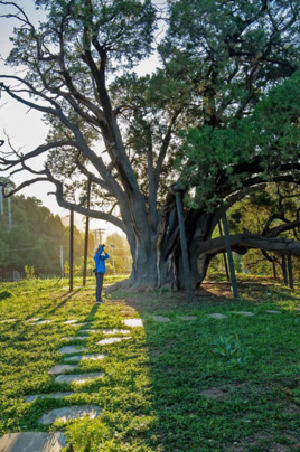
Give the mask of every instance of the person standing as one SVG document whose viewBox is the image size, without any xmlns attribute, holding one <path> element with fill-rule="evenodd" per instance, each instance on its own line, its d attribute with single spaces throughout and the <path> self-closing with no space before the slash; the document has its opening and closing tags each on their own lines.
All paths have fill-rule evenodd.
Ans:
<svg viewBox="0 0 300 452">
<path fill-rule="evenodd" d="M 98 247 L 94 256 L 95 266 L 96 288 L 96 302 L 97 304 L 105 302 L 102 298 L 103 281 L 104 277 L 105 269 L 105 260 L 109 258 L 109 255 L 104 251 L 105 245 L 103 244 Z"/>
</svg>

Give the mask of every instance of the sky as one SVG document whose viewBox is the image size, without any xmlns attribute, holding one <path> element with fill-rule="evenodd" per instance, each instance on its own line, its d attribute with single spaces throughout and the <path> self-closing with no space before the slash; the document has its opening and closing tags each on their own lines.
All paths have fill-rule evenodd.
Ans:
<svg viewBox="0 0 300 452">
<path fill-rule="evenodd" d="M 27 107 L 12 100 L 6 95 L 3 92 L 0 99 L 0 139 L 6 140 L 5 132 L 9 136 L 12 146 L 16 149 L 21 150 L 25 153 L 34 149 L 39 145 L 44 142 L 47 132 L 47 127 L 42 120 L 42 114 L 32 110 Z M 68 210 L 59 207 L 54 196 L 47 193 L 54 190 L 54 186 L 50 183 L 46 182 L 40 182 L 24 189 L 20 193 L 27 197 L 33 196 L 41 200 L 46 207 L 54 214 L 62 217 L 68 215 Z M 0 18 L 0 73 L 17 75 L 18 68 L 14 69 L 5 65 L 3 59 L 7 57 L 11 48 L 11 44 L 9 38 L 12 34 L 13 26 L 16 24 L 15 19 L 6 19 Z M 42 13 L 36 10 L 34 4 L 34 0 L 17 0 L 16 2 L 20 7 L 24 8 L 31 21 L 37 22 Z M 117 232 L 123 234 L 121 230 L 101 220 L 91 218 L 90 229 L 100 228 L 104 228 L 108 234 Z M 141 67 L 135 70 L 141 75 L 154 71 L 159 64 L 157 56 L 150 57 Z M 38 170 L 43 168 L 44 157 L 31 160 L 31 167 Z M 18 184 L 26 178 L 22 173 L 17 173 L 10 178 Z M 0 15 L 7 12 L 9 8 L 8 6 L 0 5 Z M 8 177 L 10 174 L 0 173 L 0 176 Z"/>
</svg>

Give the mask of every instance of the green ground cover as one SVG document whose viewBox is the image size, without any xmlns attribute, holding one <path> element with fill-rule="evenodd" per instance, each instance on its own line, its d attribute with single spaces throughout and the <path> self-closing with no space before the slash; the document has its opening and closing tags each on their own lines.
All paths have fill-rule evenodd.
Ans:
<svg viewBox="0 0 300 452">
<path fill-rule="evenodd" d="M 206 285 L 197 293 L 193 304 L 186 303 L 183 294 L 160 293 L 134 294 L 116 293 L 107 296 L 105 305 L 94 305 L 94 282 L 91 278 L 84 289 L 77 285 L 73 294 L 67 292 L 67 281 L 24 281 L 0 285 L 0 306 L 1 320 L 18 319 L 11 322 L 0 323 L 1 357 L 1 414 L 0 435 L 8 432 L 60 430 L 64 431 L 75 452 L 114 451 L 192 451 L 294 451 L 299 450 L 299 338 L 299 291 L 292 291 L 282 286 L 246 285 L 240 288 L 243 301 L 233 302 L 227 285 Z M 104 360 L 82 361 L 76 373 L 105 372 L 104 378 L 81 386 L 59 385 L 47 373 L 50 367 L 64 362 L 57 349 L 65 345 L 83 345 L 78 340 L 66 343 L 64 337 L 84 334 L 63 321 L 75 319 L 91 323 L 94 328 L 124 328 L 122 318 L 142 317 L 144 328 L 132 328 L 131 339 L 106 346 L 96 345 L 104 336 L 102 332 L 87 334 L 87 353 L 108 353 Z M 49 427 L 39 424 L 38 418 L 52 408 L 75 405 L 97 404 L 104 409 L 101 416 L 93 420 L 87 418 Z M 37 399 L 29 404 L 24 401 L 25 395 L 72 391 L 74 395 L 64 399 Z M 37 318 L 54 321 L 34 326 L 26 320 Z M 207 313 L 224 313 L 228 317 L 222 320 L 209 318 Z M 162 324 L 154 320 L 153 315 L 167 316 L 171 321 Z M 233 311 L 252 311 L 254 317 L 245 317 Z M 195 320 L 182 320 L 186 316 L 194 316 Z M 271 313 L 266 310 L 275 310 L 281 313 Z"/>
</svg>

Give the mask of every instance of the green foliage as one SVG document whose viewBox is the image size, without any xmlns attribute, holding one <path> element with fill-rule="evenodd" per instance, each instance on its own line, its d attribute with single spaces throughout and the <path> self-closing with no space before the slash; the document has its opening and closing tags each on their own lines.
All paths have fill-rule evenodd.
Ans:
<svg viewBox="0 0 300 452">
<path fill-rule="evenodd" d="M 28 103 L 22 93 L 32 90 L 33 108 L 46 112 L 45 119 L 49 126 L 48 143 L 52 144 L 47 166 L 63 183 L 66 194 L 85 190 L 81 165 L 95 170 L 99 184 L 92 191 L 103 212 L 112 212 L 119 200 L 133 255 L 136 251 L 134 230 L 139 230 L 138 224 L 149 225 L 141 233 L 141 244 L 151 243 L 151 252 L 156 253 L 155 238 L 160 220 L 162 203 L 171 203 L 165 208 L 167 222 L 173 208 L 169 188 L 175 184 L 184 188 L 195 188 L 195 194 L 186 197 L 187 217 L 192 220 L 189 244 L 197 237 L 210 238 L 209 221 L 199 221 L 205 210 L 212 212 L 232 194 L 246 194 L 246 189 L 278 177 L 290 180 L 299 180 L 299 42 L 299 0 L 247 1 L 205 0 L 201 1 L 177 0 L 166 2 L 167 27 L 163 39 L 153 40 L 156 16 L 162 6 L 155 3 L 157 11 L 150 1 L 124 0 L 105 1 L 81 0 L 69 1 L 39 0 L 36 5 L 45 8 L 46 18 L 35 29 L 14 2 L 9 3 L 20 26 L 14 30 L 13 49 L 8 60 L 13 66 L 26 65 L 25 87 L 15 90 L 9 86 L 11 79 L 1 84 L 5 92 L 21 102 Z M 154 74 L 143 77 L 133 74 L 133 65 L 150 55 L 153 45 L 158 49 L 161 66 Z M 178 245 L 170 224 L 169 231 L 162 231 L 163 242 L 174 237 L 174 242 L 167 245 L 172 253 Z M 43 259 L 48 261 L 56 246 L 47 247 L 43 239 L 37 246 L 44 250 Z M 23 232 L 28 242 L 31 234 L 25 227 Z M 241 224 L 241 218 L 236 215 L 236 224 Z M 116 257 L 114 268 L 119 263 Z"/>
<path fill-rule="evenodd" d="M 242 345 L 237 336 L 235 337 L 228 337 L 220 336 L 213 342 L 212 347 L 213 352 L 216 356 L 224 358 L 229 361 L 233 363 L 235 362 L 240 363 L 245 359 L 246 354 L 244 349 Z"/>
<path fill-rule="evenodd" d="M 208 208 L 222 202 L 225 196 L 233 191 L 247 187 L 253 172 L 257 171 L 259 175 L 256 182 L 272 180 L 279 172 L 282 165 L 298 160 L 299 154 L 297 144 L 300 138 L 300 131 L 298 120 L 300 113 L 300 71 L 287 80 L 281 85 L 271 90 L 257 105 L 250 116 L 233 122 L 225 129 L 220 129 L 207 125 L 200 130 L 192 129 L 183 135 L 185 140 L 184 147 L 184 158 L 187 163 L 181 176 L 181 183 L 187 187 L 197 187 L 196 195 L 192 201 L 194 205 L 206 204 Z M 178 161 L 178 167 L 182 166 L 182 161 Z"/>
<path fill-rule="evenodd" d="M 13 293 L 11 291 L 7 290 L 2 290 L 0 293 L 0 300 L 5 300 L 10 298 L 13 297 Z"/>
<path fill-rule="evenodd" d="M 60 274 L 60 246 L 64 246 L 64 259 L 68 255 L 69 241 L 69 229 L 63 225 L 61 218 L 50 213 L 49 209 L 41 205 L 41 201 L 35 198 L 26 198 L 23 196 L 13 196 L 11 199 L 12 227 L 8 226 L 7 210 L 4 211 L 4 215 L 0 217 L 0 271 L 6 272 L 15 270 L 23 274 L 25 265 L 29 268 L 34 266 L 35 272 L 37 275 L 41 273 L 52 274 Z M 82 258 L 84 247 L 84 236 L 74 227 L 74 254 L 75 259 Z M 92 255 L 94 245 L 92 236 L 90 235 L 88 254 Z M 6 201 L 4 205 L 6 208 Z"/>
</svg>

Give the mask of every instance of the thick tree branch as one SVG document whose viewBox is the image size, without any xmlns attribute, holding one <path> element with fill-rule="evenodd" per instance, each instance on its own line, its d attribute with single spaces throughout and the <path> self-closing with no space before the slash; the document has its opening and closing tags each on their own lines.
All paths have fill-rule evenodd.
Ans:
<svg viewBox="0 0 300 452">
<path fill-rule="evenodd" d="M 29 180 L 23 182 L 17 187 L 13 189 L 11 189 L 9 194 L 4 197 L 9 197 L 15 194 L 24 188 L 25 188 L 37 182 L 39 182 L 44 181 L 42 182 L 48 181 L 48 178 L 46 177 L 37 177 L 37 178 Z"/>
<path fill-rule="evenodd" d="M 300 219 L 298 219 L 296 220 L 291 222 L 287 222 L 275 227 L 266 229 L 263 233 L 263 236 L 266 237 L 276 237 L 281 234 L 281 233 L 295 228 L 299 228 L 300 226 Z"/>
<path fill-rule="evenodd" d="M 23 154 L 16 159 L 9 159 L 2 157 L 0 157 L 0 163 L 7 165 L 11 165 L 14 166 L 18 164 L 26 161 L 39 155 L 52 149 L 60 148 L 65 146 L 69 146 L 77 148 L 77 144 L 75 141 L 71 140 L 62 140 L 52 143 L 47 143 L 39 146 L 33 151 Z"/>
<path fill-rule="evenodd" d="M 69 209 L 73 208 L 77 213 L 94 218 L 102 219 L 111 223 L 118 227 L 125 232 L 126 232 L 125 226 L 122 220 L 119 218 L 107 213 L 98 211 L 92 209 L 88 209 L 81 205 L 74 204 L 68 201 L 64 197 L 64 190 L 63 183 L 52 176 L 50 170 L 46 169 L 48 181 L 54 183 L 56 187 L 56 192 L 51 194 L 55 194 L 57 202 L 59 206 L 64 208 Z"/>
<path fill-rule="evenodd" d="M 293 255 L 300 256 L 300 242 L 294 242 L 293 240 L 282 238 L 271 238 L 249 233 L 250 234 L 241 234 L 229 235 L 231 243 L 233 249 L 244 248 L 244 249 L 253 248 L 262 249 L 284 254 L 290 253 Z M 224 237 L 218 237 L 202 243 L 198 246 L 199 254 L 202 258 L 205 255 L 213 255 L 226 252 L 225 240 Z"/>
</svg>

